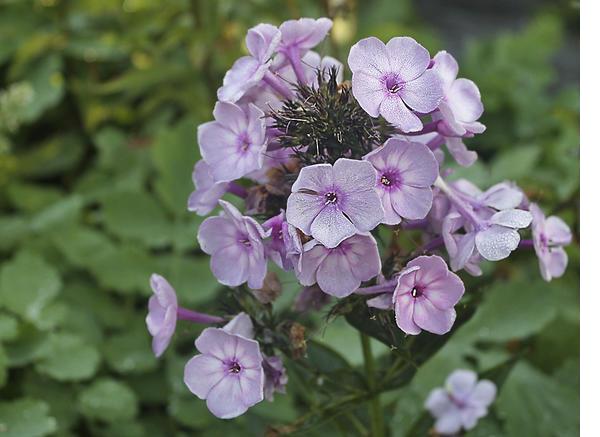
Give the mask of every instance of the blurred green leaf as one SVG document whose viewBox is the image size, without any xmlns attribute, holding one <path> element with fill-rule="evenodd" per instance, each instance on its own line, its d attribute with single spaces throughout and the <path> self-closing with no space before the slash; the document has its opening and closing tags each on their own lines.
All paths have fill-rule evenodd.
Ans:
<svg viewBox="0 0 600 437">
<path fill-rule="evenodd" d="M 78 400 L 79 407 L 82 413 L 89 419 L 95 419 L 110 423 L 133 419 L 137 414 L 137 400 L 133 391 L 125 384 L 116 380 L 107 378 L 103 378 L 97 380 L 90 386 L 83 390 L 80 394 Z"/>
<path fill-rule="evenodd" d="M 32 437 L 45 436 L 54 432 L 57 427 L 55 419 L 48 415 L 49 411 L 49 407 L 47 403 L 33 399 L 24 398 L 9 402 L 0 402 L 0 432 L 7 437 Z"/>
<path fill-rule="evenodd" d="M 44 347 L 44 351 L 36 365 L 36 369 L 41 373 L 49 376 L 59 381 L 77 381 L 91 378 L 95 373 L 99 365 L 100 359 L 100 355 L 96 349 L 77 335 L 69 333 L 53 333 L 49 337 L 47 342 Z"/>
</svg>

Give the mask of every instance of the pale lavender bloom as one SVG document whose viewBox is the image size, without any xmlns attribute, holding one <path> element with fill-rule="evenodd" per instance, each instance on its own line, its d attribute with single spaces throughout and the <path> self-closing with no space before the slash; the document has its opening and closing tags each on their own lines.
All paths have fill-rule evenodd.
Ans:
<svg viewBox="0 0 600 437">
<path fill-rule="evenodd" d="M 571 243 L 572 237 L 571 231 L 567 224 L 560 218 L 556 216 L 545 217 L 541 209 L 534 203 L 529 205 L 529 210 L 533 216 L 532 229 L 534 248 L 539 260 L 540 271 L 544 280 L 548 281 L 563 275 L 566 269 L 568 262 L 568 257 L 563 247 Z"/>
<path fill-rule="evenodd" d="M 264 393 L 264 397 L 269 401 L 274 401 L 274 392 L 285 394 L 286 392 L 286 385 L 288 381 L 286 370 L 283 365 L 283 361 L 277 356 L 263 356 L 263 361 L 262 363 L 265 376 Z"/>
<path fill-rule="evenodd" d="M 249 315 L 243 312 L 240 312 L 225 325 L 222 329 L 229 333 L 241 336 L 248 339 L 254 339 L 255 334 L 253 324 L 251 319 Z"/>
<path fill-rule="evenodd" d="M 351 48 L 348 60 L 349 67 L 353 74 L 352 81 L 352 91 L 362 108 L 373 117 L 381 116 L 404 132 L 414 132 L 423 129 L 423 124 L 416 113 L 428 113 L 436 110 L 443 97 L 442 83 L 437 73 L 428 68 L 431 60 L 428 50 L 409 37 L 394 37 L 386 44 L 373 36 L 361 40 Z"/>
<path fill-rule="evenodd" d="M 270 233 L 270 239 L 266 244 L 267 256 L 281 268 L 287 271 L 292 270 L 294 267 L 292 260 L 288 255 L 288 244 L 285 239 L 290 238 L 287 222 L 285 220 L 285 212 L 282 210 L 279 215 L 272 217 L 263 223 L 263 228 Z"/>
<path fill-rule="evenodd" d="M 346 297 L 357 289 L 363 281 L 367 281 L 378 275 L 381 269 L 381 263 L 375 239 L 369 234 L 357 234 L 344 240 L 335 248 L 328 248 L 313 239 L 304 245 L 303 252 L 298 264 L 296 274 L 299 281 L 302 285 L 309 286 L 317 283 L 322 291 L 333 296 L 340 298 Z"/>
<path fill-rule="evenodd" d="M 410 261 L 398 277 L 393 297 L 396 321 L 399 328 L 407 334 L 416 335 L 424 330 L 441 335 L 449 332 L 456 319 L 456 312 L 454 308 L 464 293 L 464 284 L 457 275 L 449 271 L 447 265 L 441 257 L 434 255 L 432 256 L 421 256 Z"/>
<path fill-rule="evenodd" d="M 198 126 L 198 142 L 202 156 L 211 169 L 215 182 L 228 182 L 242 177 L 262 167 L 265 151 L 267 147 L 266 134 L 266 126 L 263 113 L 259 108 L 252 104 L 243 107 L 235 104 L 217 101 L 213 113 L 215 120 Z"/>
<path fill-rule="evenodd" d="M 390 138 L 383 146 L 367 154 L 364 159 L 370 162 L 377 171 L 377 182 L 376 189 L 381 199 L 385 213 L 383 223 L 392 225 L 400 223 L 402 218 L 413 219 L 423 219 L 431 209 L 433 196 L 431 186 L 437 178 L 439 170 L 437 160 L 429 148 L 423 144 L 405 141 L 395 138 Z"/>
<path fill-rule="evenodd" d="M 487 415 L 489 407 L 495 399 L 497 391 L 496 385 L 488 380 L 477 381 L 477 375 L 474 371 L 458 369 L 451 373 L 446 380 L 444 388 L 437 388 L 431 391 L 424 405 L 436 420 L 434 427 L 437 433 L 448 435 L 458 433 L 461 429 L 470 430 L 475 427 L 479 419 Z"/>
<path fill-rule="evenodd" d="M 532 220 L 531 214 L 527 211 L 516 209 L 509 209 L 497 212 L 488 220 L 488 227 L 482 230 L 478 231 L 475 237 L 475 246 L 483 258 L 492 261 L 497 261 L 508 257 L 512 251 L 518 247 L 520 240 L 520 236 L 517 230 L 528 227 Z"/>
<path fill-rule="evenodd" d="M 200 160 L 196 164 L 194 168 L 192 177 L 195 189 L 188 198 L 188 210 L 202 216 L 209 214 L 216 206 L 220 198 L 227 192 L 228 186 L 227 182 L 216 183 L 209 166 L 204 160 Z"/>
<path fill-rule="evenodd" d="M 317 311 L 330 302 L 331 298 L 330 296 L 322 291 L 317 284 L 311 286 L 305 287 L 302 290 L 295 298 L 293 306 L 293 310 L 297 312 L 304 312 L 312 310 Z"/>
<path fill-rule="evenodd" d="M 271 63 L 270 59 L 274 53 L 281 38 L 281 33 L 275 26 L 268 24 L 259 24 L 248 31 L 246 38 L 246 43 L 250 56 L 245 56 L 237 60 L 232 67 L 224 76 L 223 86 L 218 89 L 217 94 L 219 100 L 227 102 L 234 103 L 241 99 L 247 91 L 260 83 L 267 72 Z"/>
<path fill-rule="evenodd" d="M 210 217 L 203 221 L 198 232 L 198 240 L 203 251 L 211 255 L 210 267 L 214 275 L 220 283 L 229 286 L 238 286 L 247 281 L 250 288 L 261 288 L 267 271 L 267 262 L 264 245 L 262 239 L 269 236 L 254 219 L 244 216 L 229 202 L 218 200 L 224 211 L 220 216 Z"/>
<path fill-rule="evenodd" d="M 189 360 L 184 369 L 184 381 L 189 390 L 201 399 L 206 399 L 209 411 L 216 416 L 223 419 L 234 418 L 246 412 L 248 408 L 264 400 L 264 391 L 265 377 L 262 365 L 262 356 L 258 341 L 230 332 L 225 329 L 207 328 L 200 334 L 195 343 L 196 347 L 200 353 Z"/>
<path fill-rule="evenodd" d="M 341 241 L 357 233 L 370 231 L 380 223 L 384 215 L 382 204 L 375 189 L 377 176 L 375 169 L 369 162 L 340 158 L 333 164 L 317 164 L 302 168 L 297 179 L 293 185 L 287 204 L 287 219 L 289 223 L 298 228 L 307 235 L 311 235 L 328 248 L 336 247 Z"/>
<path fill-rule="evenodd" d="M 176 295 L 174 290 L 165 278 L 157 274 L 153 274 L 150 279 L 150 283 L 153 293 L 148 302 L 148 314 L 146 318 L 147 329 L 152 336 L 152 348 L 156 357 L 162 355 L 168 346 L 176 328 L 178 304 Z"/>
</svg>

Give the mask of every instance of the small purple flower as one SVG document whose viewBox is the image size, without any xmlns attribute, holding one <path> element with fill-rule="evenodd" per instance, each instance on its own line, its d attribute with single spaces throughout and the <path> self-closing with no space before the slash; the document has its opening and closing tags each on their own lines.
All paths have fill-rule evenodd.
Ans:
<svg viewBox="0 0 600 437">
<path fill-rule="evenodd" d="M 353 74 L 352 81 L 352 91 L 362 108 L 373 117 L 381 116 L 404 132 L 414 132 L 423 129 L 423 124 L 416 113 L 428 113 L 436 110 L 443 97 L 442 83 L 436 72 L 428 69 L 431 60 L 428 50 L 409 37 L 394 37 L 386 44 L 373 36 L 361 40 L 350 49 L 348 64 Z"/>
<path fill-rule="evenodd" d="M 287 223 L 285 220 L 285 212 L 282 210 L 280 214 L 269 219 L 263 223 L 263 228 L 270 233 L 270 240 L 266 244 L 267 256 L 277 265 L 284 270 L 288 271 L 293 269 L 294 267 L 291 257 L 288 257 L 288 251 L 289 243 L 286 243 L 286 239 L 290 237 Z"/>
<path fill-rule="evenodd" d="M 262 239 L 267 236 L 263 229 L 254 219 L 244 216 L 229 202 L 219 200 L 219 204 L 223 207 L 223 213 L 219 216 L 209 217 L 202 222 L 198 232 L 198 240 L 203 251 L 211 255 L 210 268 L 219 282 L 228 286 L 238 286 L 247 281 L 250 288 L 261 289 L 267 270 L 267 262 L 264 245 Z"/>
<path fill-rule="evenodd" d="M 195 165 L 192 176 L 195 189 L 188 198 L 188 210 L 202 216 L 209 214 L 216 206 L 219 200 L 227 191 L 228 187 L 228 183 L 224 182 L 216 183 L 209 166 L 204 160 L 200 160 Z"/>
<path fill-rule="evenodd" d="M 150 279 L 150 283 L 153 293 L 148 302 L 148 314 L 146 318 L 147 329 L 152 336 L 152 348 L 156 357 L 161 356 L 168 346 L 176 328 L 178 304 L 176 295 L 174 290 L 165 278 L 157 274 L 153 274 Z"/>
<path fill-rule="evenodd" d="M 432 415 L 436 419 L 434 427 L 436 432 L 445 435 L 458 433 L 461 429 L 470 430 L 474 428 L 479 419 L 487 415 L 489 407 L 495 399 L 497 391 L 495 384 L 488 380 L 481 380 L 477 383 L 477 375 L 474 371 L 458 369 L 451 373 L 446 380 L 445 387 L 432 390 L 425 403 L 425 407 Z"/>
<path fill-rule="evenodd" d="M 277 356 L 263 356 L 263 360 L 262 364 L 265 376 L 264 393 L 264 397 L 269 401 L 273 401 L 275 392 L 285 394 L 286 392 L 286 385 L 288 381 L 287 373 L 283 365 L 283 361 Z"/>
<path fill-rule="evenodd" d="M 370 162 L 377 171 L 377 182 L 376 189 L 381 199 L 385 213 L 383 223 L 392 225 L 400 223 L 402 218 L 415 219 L 423 219 L 431 209 L 433 196 L 431 186 L 437 178 L 439 170 L 437 160 L 429 148 L 423 144 L 405 141 L 395 138 L 390 138 L 383 146 L 366 155 L 364 159 Z"/>
<path fill-rule="evenodd" d="M 313 239 L 304 245 L 303 252 L 298 265 L 296 274 L 301 285 L 309 286 L 317 283 L 322 291 L 333 296 L 340 298 L 346 297 L 357 289 L 363 281 L 367 281 L 378 275 L 381 269 L 381 264 L 375 239 L 369 234 L 357 234 L 344 240 L 335 248 L 328 248 Z"/>
<path fill-rule="evenodd" d="M 550 281 L 554 278 L 562 276 L 566 269 L 568 262 L 568 257 L 563 247 L 571 243 L 572 237 L 571 231 L 567 224 L 560 218 L 555 216 L 545 217 L 541 209 L 535 203 L 531 203 L 529 209 L 533 217 L 532 230 L 535 251 L 538 257 L 541 275 L 545 281 Z"/>
<path fill-rule="evenodd" d="M 198 141 L 202 156 L 211 169 L 215 182 L 228 182 L 242 177 L 262 166 L 267 143 L 266 138 L 266 127 L 263 112 L 253 104 L 243 107 L 231 103 L 217 102 L 213 112 L 215 120 L 198 126 Z"/>
<path fill-rule="evenodd" d="M 328 248 L 336 247 L 341 241 L 357 233 L 370 231 L 380 223 L 384 215 L 382 204 L 375 189 L 377 176 L 375 169 L 369 162 L 340 158 L 333 164 L 317 164 L 302 168 L 297 179 L 292 187 L 292 192 L 288 199 L 287 208 L 287 218 L 289 223 L 303 231 L 306 235 L 311 235 Z"/>
<path fill-rule="evenodd" d="M 399 328 L 407 334 L 416 335 L 424 330 L 441 335 L 449 332 L 456 318 L 456 312 L 454 308 L 464 293 L 464 284 L 457 275 L 449 271 L 447 265 L 441 257 L 435 255 L 431 256 L 421 256 L 410 261 L 398 277 L 397 284 L 393 297 L 396 321 Z"/>
<path fill-rule="evenodd" d="M 262 366 L 262 356 L 258 342 L 240 335 L 229 332 L 225 329 L 207 328 L 200 334 L 195 343 L 196 347 L 200 353 L 189 360 L 185 367 L 184 374 L 184 381 L 189 390 L 201 399 L 206 399 L 209 411 L 216 416 L 223 419 L 234 418 L 246 412 L 248 408 L 262 401 L 264 397 L 265 376 Z"/>
<path fill-rule="evenodd" d="M 218 89 L 217 94 L 219 100 L 227 102 L 234 103 L 241 99 L 247 91 L 260 83 L 267 72 L 270 64 L 270 59 L 274 53 L 281 38 L 281 33 L 275 26 L 268 24 L 259 24 L 248 31 L 246 38 L 246 43 L 250 56 L 245 56 L 237 60 L 232 67 L 224 76 L 223 86 Z"/>
</svg>

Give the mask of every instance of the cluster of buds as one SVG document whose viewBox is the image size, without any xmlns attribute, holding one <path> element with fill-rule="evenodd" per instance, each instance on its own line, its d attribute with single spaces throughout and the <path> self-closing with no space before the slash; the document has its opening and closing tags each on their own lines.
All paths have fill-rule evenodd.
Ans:
<svg viewBox="0 0 600 437">
<path fill-rule="evenodd" d="M 461 166 L 470 166 L 478 157 L 463 141 L 486 130 L 478 120 L 484 111 L 478 86 L 468 79 L 458 78 L 458 65 L 454 57 L 443 50 L 432 57 L 427 49 L 410 37 L 394 37 L 386 44 L 374 37 L 359 40 L 350 50 L 347 63 L 351 72 L 351 81 L 343 81 L 344 67 L 340 61 L 311 51 L 325 39 L 333 23 L 328 18 L 302 19 L 281 23 L 279 27 L 263 23 L 249 30 L 245 41 L 249 54 L 237 60 L 225 76 L 211 120 L 198 126 L 198 141 L 202 157 L 193 170 L 194 192 L 189 196 L 188 209 L 203 217 L 218 207 L 221 213 L 205 218 L 198 231 L 199 247 L 211 257 L 210 266 L 215 278 L 224 286 L 254 291 L 260 305 L 268 305 L 269 262 L 281 269 L 293 272 L 303 289 L 295 304 L 303 309 L 318 307 L 332 298 L 345 298 L 352 294 L 369 296 L 363 302 L 378 311 L 393 311 L 398 329 L 411 336 L 426 331 L 440 335 L 450 332 L 456 318 L 455 307 L 466 291 L 457 271 L 481 276 L 481 262 L 503 260 L 519 247 L 534 247 L 544 280 L 563 275 L 568 260 L 563 247 L 571 241 L 570 229 L 558 217 L 547 217 L 510 181 L 482 190 L 466 180 L 445 181 L 450 170 L 442 168 L 446 153 Z M 195 343 L 200 353 L 187 363 L 184 379 L 190 390 L 218 417 L 229 418 L 243 414 L 249 407 L 285 389 L 286 373 L 281 359 L 275 353 L 251 314 L 217 317 L 178 308 L 174 291 L 162 277 L 153 276 L 148 326 L 158 355 L 166 348 L 178 318 L 225 326 L 205 328 Z M 424 244 L 399 263 L 380 259 L 376 228 L 386 226 L 398 232 L 419 230 Z M 532 225 L 532 239 L 522 241 L 520 233 Z M 240 199 L 231 202 L 221 199 L 226 193 Z"/>
</svg>

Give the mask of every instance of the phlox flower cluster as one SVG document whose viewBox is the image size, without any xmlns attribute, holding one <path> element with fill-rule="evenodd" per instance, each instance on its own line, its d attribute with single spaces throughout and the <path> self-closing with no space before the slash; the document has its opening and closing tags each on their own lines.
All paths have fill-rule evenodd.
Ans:
<svg viewBox="0 0 600 437">
<path fill-rule="evenodd" d="M 501 261 L 519 249 L 533 247 L 539 259 L 542 277 L 548 281 L 563 274 L 567 264 L 566 246 L 572 239 L 570 230 L 559 217 L 548 217 L 510 180 L 488 187 L 478 187 L 466 180 L 453 180 L 443 164 L 448 159 L 467 167 L 477 160 L 477 153 L 467 148 L 465 141 L 486 131 L 479 119 L 485 111 L 478 87 L 473 81 L 459 77 L 458 61 L 445 50 L 433 55 L 414 39 L 403 35 L 384 42 L 372 36 L 352 45 L 346 63 L 349 69 L 344 76 L 344 63 L 314 50 L 325 40 L 332 26 L 332 20 L 302 18 L 279 25 L 259 24 L 248 31 L 246 38 L 247 55 L 237 60 L 225 75 L 211 119 L 199 126 L 197 138 L 202 159 L 196 163 L 192 177 L 195 188 L 188 201 L 188 210 L 205 217 L 198 230 L 199 247 L 210 257 L 210 267 L 218 283 L 247 293 L 265 306 L 281 292 L 274 270 L 288 271 L 296 277 L 299 291 L 293 309 L 298 312 L 313 311 L 336 299 L 349 299 L 374 311 L 391 311 L 398 331 L 413 337 L 425 331 L 440 336 L 450 332 L 457 317 L 456 306 L 468 291 L 458 274 L 482 275 L 481 263 Z M 284 393 L 287 377 L 281 356 L 274 352 L 274 343 L 250 311 L 235 315 L 211 316 L 179 307 L 174 289 L 160 275 L 153 275 L 147 323 L 157 357 L 165 351 L 180 319 L 214 326 L 203 329 L 195 343 L 198 353 L 185 366 L 184 381 L 191 392 L 207 402 L 208 409 L 219 418 L 234 418 L 265 399 L 273 400 L 275 393 Z M 433 391 L 425 406 L 436 417 L 436 428 L 441 434 L 472 428 L 493 400 L 496 388 L 469 371 L 457 371 L 449 377 L 445 388 Z M 399 255 L 388 248 L 380 232 L 387 228 L 397 233 L 417 231 L 422 244 L 409 254 Z M 532 226 L 530 240 L 522 240 L 522 234 Z"/>
</svg>

